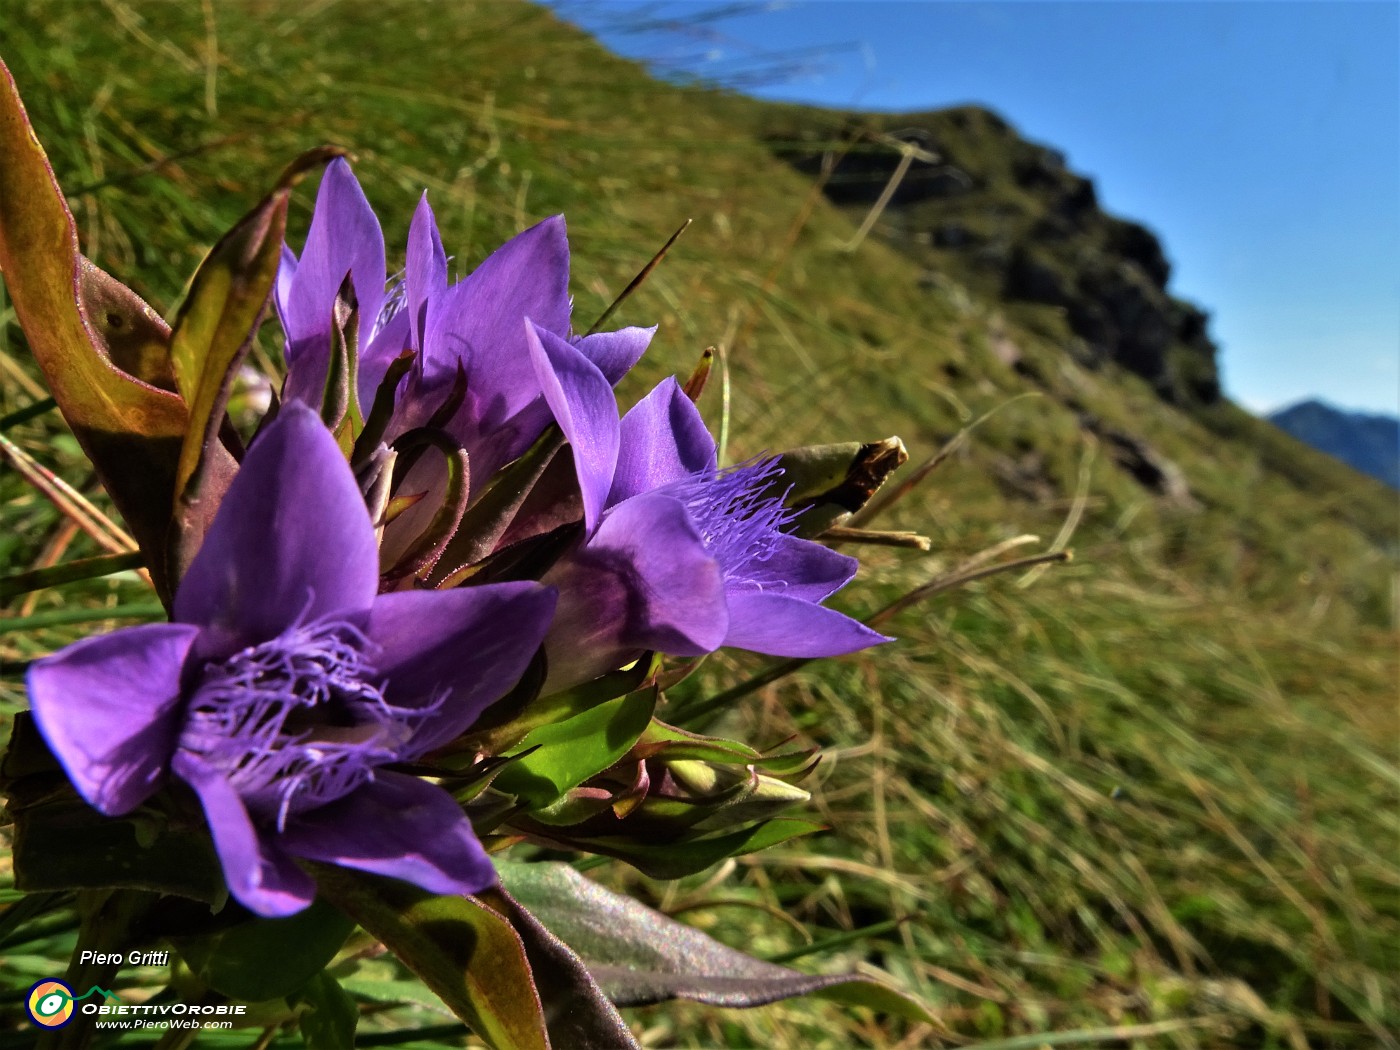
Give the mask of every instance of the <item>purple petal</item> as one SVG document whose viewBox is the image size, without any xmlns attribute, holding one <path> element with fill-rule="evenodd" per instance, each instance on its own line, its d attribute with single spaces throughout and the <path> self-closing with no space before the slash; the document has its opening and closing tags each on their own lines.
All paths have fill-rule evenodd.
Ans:
<svg viewBox="0 0 1400 1050">
<path fill-rule="evenodd" d="M 656 331 L 656 326 L 649 328 L 630 327 L 611 332 L 599 332 L 573 341 L 578 350 L 598 367 L 611 384 L 616 385 L 621 379 L 640 359 Z"/>
<path fill-rule="evenodd" d="M 292 283 L 298 267 L 297 257 L 285 243 L 282 246 L 279 267 L 274 286 L 274 301 L 284 332 L 289 330 L 288 315 Z"/>
<path fill-rule="evenodd" d="M 181 712 L 180 680 L 185 659 L 200 629 L 186 624 L 148 624 L 85 639 L 35 663 L 28 672 L 28 688 L 34 716 L 43 735 L 83 798 L 107 815 L 119 815 L 134 809 L 154 793 L 165 774 L 179 734 Z"/>
<path fill-rule="evenodd" d="M 568 274 L 569 254 L 563 217 L 557 215 L 514 237 L 488 257 L 477 269 L 443 295 L 441 308 L 434 308 L 425 334 L 424 376 L 450 383 L 460 359 L 466 363 L 471 387 L 483 418 L 489 416 L 492 423 L 509 418 L 540 394 L 536 385 L 522 369 L 527 352 L 521 321 L 528 316 L 544 329 L 567 333 L 569 322 Z"/>
<path fill-rule="evenodd" d="M 283 833 L 280 844 L 297 856 L 402 879 L 439 894 L 473 894 L 496 884 L 495 870 L 460 808 L 444 790 L 414 777 L 380 770 L 373 781 L 340 800 L 301 815 Z"/>
<path fill-rule="evenodd" d="M 287 288 L 282 318 L 287 337 L 288 374 L 285 397 L 319 405 L 330 355 L 332 314 L 336 297 L 347 274 L 352 278 L 362 331 L 367 336 L 383 305 L 385 278 L 385 251 L 381 228 L 350 167 L 342 157 L 330 162 L 322 179 L 306 244 Z"/>
<path fill-rule="evenodd" d="M 498 410 L 478 404 L 474 428 L 457 434 L 467 444 L 472 446 L 475 459 L 484 463 L 483 453 L 490 459 L 484 476 L 488 476 L 500 466 L 521 455 L 552 421 L 551 410 L 534 385 L 534 399 L 512 411 L 508 419 Z M 642 355 L 655 329 L 628 328 L 617 332 L 605 333 L 568 341 L 586 358 L 594 363 L 610 383 L 615 385 Z"/>
<path fill-rule="evenodd" d="M 293 623 L 368 610 L 378 587 L 378 557 L 373 529 L 359 489 L 340 449 L 317 415 L 304 405 L 288 403 L 249 451 L 175 597 L 174 619 L 214 629 L 213 648 L 227 652 L 274 638 Z"/>
<path fill-rule="evenodd" d="M 299 911 L 311 903 L 315 895 L 314 881 L 275 843 L 259 836 L 242 800 L 221 774 L 187 752 L 177 752 L 172 764 L 173 771 L 193 787 L 201 801 L 231 894 L 247 908 L 264 917 L 280 917 Z"/>
<path fill-rule="evenodd" d="M 621 421 L 617 462 L 607 503 L 611 505 L 685 477 L 715 468 L 716 444 L 705 427 L 697 409 L 673 378 L 667 378 L 625 415 Z"/>
<path fill-rule="evenodd" d="M 545 398 L 572 449 L 582 495 L 586 527 L 591 531 L 598 525 L 610 489 L 619 449 L 619 423 L 615 396 L 606 377 L 573 346 L 563 339 L 526 321 L 526 331 L 534 371 Z"/>
<path fill-rule="evenodd" d="M 763 578 L 785 581 L 773 592 L 811 602 L 820 602 L 844 586 L 854 575 L 858 567 L 857 559 L 839 553 L 816 542 L 786 535 L 775 538 L 773 547 L 760 564 Z"/>
<path fill-rule="evenodd" d="M 891 640 L 843 614 L 795 597 L 753 591 L 729 594 L 728 606 L 730 621 L 723 645 L 772 655 L 813 658 L 841 655 Z"/>
<path fill-rule="evenodd" d="M 410 317 L 407 311 L 400 311 L 392 316 L 372 337 L 368 346 L 361 348 L 358 363 L 358 393 L 363 413 L 369 414 L 380 385 L 391 363 L 410 345 L 411 333 Z"/>
<path fill-rule="evenodd" d="M 422 350 L 429 304 L 434 303 L 447 289 L 447 260 L 433 214 L 425 191 L 411 221 L 408 243 L 405 274 L 406 308 L 410 319 L 413 349 Z"/>
<path fill-rule="evenodd" d="M 680 656 L 693 656 L 712 651 L 722 643 L 728 627 L 723 581 L 718 563 L 706 553 L 702 541 L 683 504 L 667 495 L 645 494 L 613 507 L 587 546 L 575 557 L 589 569 L 612 571 L 627 584 L 627 606 L 616 610 L 590 609 L 593 595 L 566 590 L 562 583 L 556 623 L 565 622 L 567 610 L 575 625 L 613 621 L 623 643 L 641 650 L 653 649 Z M 553 662 L 554 648 L 547 648 Z"/>
<path fill-rule="evenodd" d="M 373 604 L 366 633 L 378 652 L 374 660 L 376 676 L 386 680 L 385 699 L 395 707 L 437 707 L 433 715 L 419 726 L 409 746 L 411 754 L 419 755 L 456 737 L 473 723 L 482 710 L 505 694 L 520 678 L 544 638 L 557 600 L 553 590 L 530 581 L 439 591 L 403 592 L 380 596 Z"/>
</svg>

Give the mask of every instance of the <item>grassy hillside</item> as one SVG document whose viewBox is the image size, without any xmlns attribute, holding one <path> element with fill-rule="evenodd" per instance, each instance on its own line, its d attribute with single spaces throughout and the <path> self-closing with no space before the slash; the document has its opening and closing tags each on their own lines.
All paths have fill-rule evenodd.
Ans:
<svg viewBox="0 0 1400 1050">
<path fill-rule="evenodd" d="M 632 397 L 712 344 L 722 347 L 733 385 L 726 411 L 716 382 L 700 407 L 730 433 L 730 458 L 812 441 L 901 435 L 919 461 L 979 419 L 968 439 L 888 520 L 931 536 L 932 553 L 870 549 L 844 608 L 868 611 L 989 547 L 1029 534 L 1075 548 L 1074 564 L 1034 577 L 1006 576 L 933 598 L 891 625 L 902 641 L 872 656 L 817 665 L 750 694 L 725 717 L 762 744 L 796 733 L 829 749 L 814 805 L 834 830 L 677 887 L 646 883 L 617 864 L 598 869 L 733 943 L 816 967 L 874 963 L 929 1000 L 941 1021 L 935 1031 L 802 1000 L 743 1014 L 696 1007 L 654 1008 L 631 1015 L 647 1045 L 797 1047 L 966 1045 L 1098 1045 L 1393 1046 L 1400 1023 L 1400 886 L 1394 606 L 1398 509 L 1393 495 L 1209 394 L 1197 355 L 1172 350 L 1179 381 L 1163 382 L 1084 349 L 1064 305 L 1006 296 L 1006 280 L 957 251 L 898 237 L 901 201 L 852 249 L 871 200 L 826 198 L 792 151 L 844 143 L 863 119 L 659 84 L 545 12 L 521 3 L 254 2 L 195 4 L 9 0 L 0 10 L 0 45 L 71 201 L 88 254 L 168 311 L 203 252 L 301 149 L 326 140 L 350 146 L 393 253 L 425 186 L 460 271 L 513 232 L 555 211 L 568 213 L 577 319 L 586 327 L 684 218 L 696 220 L 662 268 L 621 310 L 621 322 L 662 325 L 648 360 L 622 392 Z M 1019 141 L 976 120 L 941 144 L 982 184 L 954 218 L 979 237 L 1034 229 L 1044 200 L 1001 181 Z M 0 555 L 11 570 L 97 551 L 5 467 Z M 51 414 L 4 435 L 91 493 L 76 447 Z M 0 415 L 42 397 L 8 312 L 0 363 Z M 10 609 L 33 612 L 140 597 L 136 580 L 50 591 Z M 724 655 L 675 693 L 683 701 L 740 681 L 765 665 Z M 64 643 L 73 628 L 0 635 L 0 660 L 26 659 Z M 863 138 L 848 153 L 887 171 L 890 150 Z M 24 702 L 13 675 L 0 682 L 7 711 Z M 1105 253 L 1114 229 L 1106 218 L 1089 232 Z M 304 231 L 313 193 L 306 191 L 293 223 Z"/>
</svg>

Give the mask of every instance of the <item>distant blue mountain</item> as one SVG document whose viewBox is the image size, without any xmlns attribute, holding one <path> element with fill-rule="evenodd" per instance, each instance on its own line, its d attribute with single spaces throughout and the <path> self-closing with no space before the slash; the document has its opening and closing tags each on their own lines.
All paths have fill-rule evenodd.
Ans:
<svg viewBox="0 0 1400 1050">
<path fill-rule="evenodd" d="M 1392 416 L 1345 411 L 1316 400 L 1307 400 L 1268 415 L 1269 421 L 1299 440 L 1338 459 L 1359 471 L 1381 480 L 1400 490 L 1400 419 Z"/>
</svg>

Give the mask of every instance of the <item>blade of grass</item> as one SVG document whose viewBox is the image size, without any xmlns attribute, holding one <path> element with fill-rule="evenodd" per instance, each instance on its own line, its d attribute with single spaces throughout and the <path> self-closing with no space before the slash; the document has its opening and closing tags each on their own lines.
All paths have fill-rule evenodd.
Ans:
<svg viewBox="0 0 1400 1050">
<path fill-rule="evenodd" d="M 662 247 L 605 310 L 585 334 L 592 335 L 599 331 L 614 313 L 646 280 L 661 262 L 679 238 L 692 223 L 692 219 L 687 218 L 665 243 Z"/>
<path fill-rule="evenodd" d="M 15 443 L 0 434 L 0 453 L 11 462 L 23 477 L 33 485 L 67 517 L 72 520 L 99 545 L 113 552 L 128 552 L 137 550 L 137 545 L 133 539 L 74 488 L 57 475 L 43 466 Z"/>
<path fill-rule="evenodd" d="M 165 618 L 165 608 L 158 603 L 133 603 L 101 608 L 69 609 L 50 610 L 23 617 L 0 620 L 0 634 L 51 627 L 116 619 L 138 619 L 149 621 Z"/>
<path fill-rule="evenodd" d="M 57 407 L 57 402 L 50 396 L 8 414 L 0 418 L 0 433 L 40 416 Z"/>
<path fill-rule="evenodd" d="M 998 404 L 963 427 L 928 459 L 922 463 L 896 487 L 879 499 L 873 501 L 854 514 L 847 524 L 852 527 L 862 526 L 887 511 L 906 496 L 963 445 L 969 438 L 972 432 L 1003 409 L 1022 400 L 1045 396 L 1037 391 L 1031 391 L 1011 398 Z"/>
<path fill-rule="evenodd" d="M 41 589 L 79 581 L 98 578 L 126 570 L 140 568 L 145 562 L 140 552 L 130 552 L 87 558 L 52 567 L 33 570 L 0 578 L 0 603 L 18 595 Z"/>
<path fill-rule="evenodd" d="M 1060 1032 L 1038 1033 L 965 1045 L 965 1050 L 1037 1050 L 1041 1047 L 1073 1046 L 1100 1043 L 1116 1043 L 1219 1025 L 1229 1019 L 1224 1015 L 1209 1015 L 1202 1017 L 1188 1018 L 1135 1025 L 1112 1026 Z"/>
<path fill-rule="evenodd" d="M 970 571 L 941 576 L 899 598 L 862 621 L 868 626 L 875 627 L 922 600 L 961 586 L 1005 572 L 1015 571 L 1049 563 L 1062 563 L 1072 560 L 1072 551 L 1054 551 Z M 812 662 L 812 658 L 793 658 L 777 664 L 731 688 L 706 699 L 681 707 L 669 716 L 677 722 L 692 722 L 724 708 L 739 699 L 796 671 Z"/>
</svg>

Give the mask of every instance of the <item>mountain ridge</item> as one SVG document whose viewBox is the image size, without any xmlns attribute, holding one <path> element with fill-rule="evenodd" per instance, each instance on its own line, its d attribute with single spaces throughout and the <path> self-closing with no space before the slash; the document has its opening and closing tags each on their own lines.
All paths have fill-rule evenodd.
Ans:
<svg viewBox="0 0 1400 1050">
<path fill-rule="evenodd" d="M 1309 398 L 1269 413 L 1266 418 L 1283 431 L 1360 472 L 1383 482 L 1396 489 L 1400 489 L 1400 417 L 1390 414 L 1342 409 L 1318 398 Z"/>
</svg>

